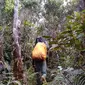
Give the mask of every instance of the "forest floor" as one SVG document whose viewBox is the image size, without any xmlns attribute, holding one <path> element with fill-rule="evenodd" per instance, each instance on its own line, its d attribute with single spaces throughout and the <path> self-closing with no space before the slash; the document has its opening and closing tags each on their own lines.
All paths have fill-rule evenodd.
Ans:
<svg viewBox="0 0 85 85">
<path fill-rule="evenodd" d="M 47 80 L 46 78 L 47 82 L 46 82 L 42 85 L 74 85 L 75 81 L 74 83 L 75 77 L 76 76 L 82 74 L 84 75 L 83 77 L 82 75 L 82 79 L 85 79 L 85 74 L 85 72 L 81 69 L 76 69 L 69 67 L 66 69 L 61 68 L 63 69 L 59 68 L 55 69 L 47 69 Z M 9 85 L 7 83 L 12 81 L 13 79 L 13 73 L 9 72 L 7 73 L 3 72 L 3 74 L 0 74 L 0 85 Z M 28 69 L 27 73 L 26 77 L 27 75 L 28 81 L 28 85 L 36 85 L 35 73 L 33 72 L 33 68 L 32 67 Z M 82 85 L 84 85 L 83 83 Z"/>
</svg>

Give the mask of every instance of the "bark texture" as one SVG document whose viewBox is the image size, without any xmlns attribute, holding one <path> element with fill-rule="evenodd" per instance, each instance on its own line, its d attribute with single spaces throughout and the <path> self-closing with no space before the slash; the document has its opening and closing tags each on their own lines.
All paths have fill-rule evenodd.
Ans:
<svg viewBox="0 0 85 85">
<path fill-rule="evenodd" d="M 3 71 L 5 66 L 3 54 L 3 35 L 5 28 L 5 26 L 0 32 L 0 72 L 2 72 Z"/>
<path fill-rule="evenodd" d="M 14 14 L 13 28 L 13 56 L 14 64 L 13 68 L 14 76 L 16 80 L 23 79 L 23 64 L 21 55 L 21 51 L 20 40 L 20 26 L 21 22 L 18 17 L 18 12 L 19 4 L 19 0 L 15 0 Z"/>
</svg>

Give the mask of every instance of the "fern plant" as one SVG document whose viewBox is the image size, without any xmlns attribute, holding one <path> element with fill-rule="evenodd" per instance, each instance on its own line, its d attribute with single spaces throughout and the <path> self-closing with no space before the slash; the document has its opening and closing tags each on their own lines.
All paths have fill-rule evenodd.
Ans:
<svg viewBox="0 0 85 85">
<path fill-rule="evenodd" d="M 77 74 L 79 75 L 75 76 L 74 83 L 74 85 L 85 85 L 85 74 Z"/>
</svg>

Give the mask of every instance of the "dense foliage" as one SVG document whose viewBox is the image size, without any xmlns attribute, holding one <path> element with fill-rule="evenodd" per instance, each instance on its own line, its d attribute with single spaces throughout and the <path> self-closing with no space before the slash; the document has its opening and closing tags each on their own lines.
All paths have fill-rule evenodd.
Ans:
<svg viewBox="0 0 85 85">
<path fill-rule="evenodd" d="M 78 7 L 79 0 L 38 0 L 20 0 L 19 15 L 19 17 L 21 21 L 21 30 L 20 28 L 21 34 L 20 42 L 21 46 L 21 51 L 23 59 L 24 64 L 24 68 L 28 75 L 27 79 L 30 84 L 31 85 L 34 83 L 35 83 L 35 81 L 32 83 L 33 80 L 35 75 L 31 66 L 32 64 L 31 53 L 33 48 L 35 44 L 35 38 L 39 36 L 43 36 L 46 40 L 48 44 L 48 60 L 47 58 L 48 69 L 55 69 L 59 66 L 61 66 L 64 68 L 72 67 L 75 68 L 82 68 L 85 63 L 85 28 L 85 10 L 81 11 L 76 11 L 77 5 Z M 6 66 L 7 69 L 11 71 L 12 71 L 12 66 L 13 50 L 12 45 L 13 41 L 12 36 L 13 20 L 14 6 L 14 0 L 2 0 L 1 4 L 0 5 L 0 33 L 3 34 L 3 53 L 4 59 L 8 66 Z M 49 74 L 47 80 L 50 81 L 50 79 Z M 61 80 L 63 80 L 64 82 L 64 80 L 61 76 Z M 58 79 L 56 76 L 56 80 L 59 81 Z M 11 69 L 9 69 L 9 66 L 11 66 Z M 32 73 L 30 73 L 31 71 L 32 69 Z M 59 75 L 58 77 L 60 77 Z M 51 73 L 50 74 L 51 76 Z M 58 83 L 59 85 L 59 82 Z"/>
<path fill-rule="evenodd" d="M 83 65 L 85 61 L 84 60 L 84 27 L 85 23 L 83 22 L 85 22 L 84 17 L 85 16 L 84 11 L 80 12 L 75 12 L 70 16 L 68 16 L 66 21 L 65 28 L 62 32 L 58 34 L 58 36 L 54 39 L 56 40 L 51 41 L 50 44 L 55 44 L 55 47 L 52 49 L 59 51 L 60 51 L 60 55 L 65 57 L 63 57 L 64 61 L 65 61 L 69 59 L 68 63 L 67 64 L 69 63 L 70 64 L 74 62 L 75 64 L 72 65 L 76 66 L 76 65 L 80 66 Z M 66 60 L 65 58 L 66 56 Z"/>
</svg>

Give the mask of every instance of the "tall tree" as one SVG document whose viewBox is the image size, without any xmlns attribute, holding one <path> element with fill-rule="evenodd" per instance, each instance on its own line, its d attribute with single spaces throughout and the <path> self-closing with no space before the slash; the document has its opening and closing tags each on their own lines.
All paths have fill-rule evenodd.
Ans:
<svg viewBox="0 0 85 85">
<path fill-rule="evenodd" d="M 20 40 L 20 33 L 21 35 L 20 30 L 20 26 L 21 20 L 20 22 L 18 14 L 19 4 L 19 0 L 15 0 L 14 12 L 14 16 L 13 27 L 13 53 L 14 67 L 13 68 L 14 76 L 16 80 L 23 79 L 23 64 L 21 55 L 21 51 Z"/>
<path fill-rule="evenodd" d="M 3 20 L 2 22 L 3 17 L 2 19 L 3 15 L 2 17 L 2 12 L 4 4 L 4 1 L 2 0 L 0 0 L 0 72 L 4 66 L 4 62 L 3 53 L 3 38 L 4 30 L 5 26 L 2 25 L 5 24 Z"/>
<path fill-rule="evenodd" d="M 1 72 L 4 68 L 4 64 L 3 53 L 3 37 L 4 27 L 0 32 L 0 70 Z"/>
</svg>

